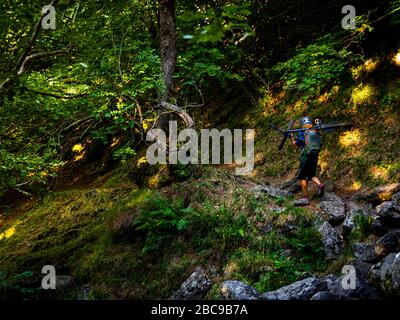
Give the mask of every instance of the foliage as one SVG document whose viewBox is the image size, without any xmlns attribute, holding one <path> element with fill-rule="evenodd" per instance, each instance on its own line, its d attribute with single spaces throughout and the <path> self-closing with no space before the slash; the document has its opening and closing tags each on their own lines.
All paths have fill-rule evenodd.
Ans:
<svg viewBox="0 0 400 320">
<path fill-rule="evenodd" d="M 346 69 L 346 60 L 342 59 L 338 52 L 334 47 L 333 38 L 329 37 L 322 41 L 308 45 L 307 48 L 299 49 L 296 55 L 287 61 L 278 64 L 271 70 L 280 75 L 280 79 L 284 81 L 285 89 L 295 89 L 307 95 L 316 95 L 320 94 L 321 90 L 325 88 L 329 85 L 333 85 L 338 82 L 343 75 Z"/>
<path fill-rule="evenodd" d="M 151 199 L 141 211 L 140 215 L 134 220 L 134 226 L 136 230 L 144 233 L 144 240 L 143 253 L 152 252 L 160 250 L 171 241 L 174 237 L 187 229 L 189 223 L 187 218 L 193 211 L 189 208 L 184 208 L 181 202 L 171 203 L 167 198 L 157 197 L 159 198 Z"/>
<path fill-rule="evenodd" d="M 10 290 L 15 291 L 23 295 L 27 295 L 35 293 L 38 289 L 31 288 L 27 288 L 22 282 L 32 277 L 33 276 L 33 272 L 29 271 L 28 271 L 23 272 L 12 276 L 7 276 L 4 272 L 0 272 L 0 295 L 5 295 L 8 291 L 8 295 Z M 4 296 L 5 298 L 8 296 Z"/>
</svg>

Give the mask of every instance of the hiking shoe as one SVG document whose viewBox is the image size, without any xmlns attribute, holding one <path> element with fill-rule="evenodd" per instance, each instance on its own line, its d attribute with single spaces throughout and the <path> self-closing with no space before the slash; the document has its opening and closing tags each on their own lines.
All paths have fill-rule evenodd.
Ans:
<svg viewBox="0 0 400 320">
<path fill-rule="evenodd" d="M 325 186 L 322 182 L 318 187 L 318 197 L 321 198 L 324 196 L 325 188 Z"/>
<path fill-rule="evenodd" d="M 294 205 L 298 207 L 305 206 L 309 205 L 310 203 L 309 199 L 307 198 L 303 198 L 296 200 L 294 203 Z"/>
</svg>

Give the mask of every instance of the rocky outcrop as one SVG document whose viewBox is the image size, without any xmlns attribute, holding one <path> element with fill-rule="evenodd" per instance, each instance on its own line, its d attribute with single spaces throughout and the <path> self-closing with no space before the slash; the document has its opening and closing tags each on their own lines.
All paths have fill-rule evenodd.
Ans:
<svg viewBox="0 0 400 320">
<path fill-rule="evenodd" d="M 370 282 L 375 285 L 386 295 L 390 297 L 400 297 L 400 252 L 390 254 L 381 262 L 377 264 L 372 267 L 369 276 Z"/>
<path fill-rule="evenodd" d="M 310 204 L 309 200 L 305 198 L 301 198 L 296 200 L 295 200 L 293 204 L 294 206 L 301 207 L 306 206 Z"/>
<path fill-rule="evenodd" d="M 381 217 L 377 216 L 376 216 L 372 222 L 370 226 L 370 230 L 372 234 L 378 236 L 382 236 L 389 232 L 390 231 L 390 227 L 383 222 Z"/>
<path fill-rule="evenodd" d="M 377 215 L 381 218 L 382 222 L 392 227 L 393 228 L 400 228 L 400 205 L 393 201 L 386 201 L 376 207 L 376 211 Z"/>
<path fill-rule="evenodd" d="M 392 196 L 400 191 L 400 183 L 396 183 L 378 187 L 368 193 L 362 193 L 356 194 L 353 198 L 354 200 L 359 201 L 365 201 L 375 206 L 381 204 L 382 202 L 390 200 Z"/>
<path fill-rule="evenodd" d="M 258 185 L 254 184 L 251 189 L 253 192 L 260 195 L 260 194 L 265 193 L 270 196 L 276 198 L 287 197 L 292 195 L 292 193 L 288 191 L 269 185 Z"/>
<path fill-rule="evenodd" d="M 393 200 L 396 204 L 400 205 L 400 192 L 397 193 L 392 196 L 392 202 Z"/>
<path fill-rule="evenodd" d="M 260 299 L 260 295 L 256 289 L 242 282 L 233 280 L 229 280 L 222 283 L 221 290 L 220 288 L 221 295 L 223 299 L 236 300 L 256 300 Z"/>
<path fill-rule="evenodd" d="M 377 262 L 379 259 L 379 255 L 376 253 L 374 244 L 359 243 L 355 243 L 352 247 L 353 251 L 353 255 L 355 256 L 357 260 L 365 262 Z"/>
<path fill-rule="evenodd" d="M 375 246 L 375 253 L 379 256 L 385 256 L 391 253 L 399 252 L 400 250 L 400 230 L 393 230 L 378 240 Z"/>
<path fill-rule="evenodd" d="M 329 292 L 333 295 L 335 300 L 374 300 L 379 299 L 376 290 L 371 286 L 363 279 L 356 274 L 355 277 L 355 288 L 348 288 L 345 284 L 346 284 L 346 280 L 345 276 L 340 277 L 335 281 L 333 281 L 327 284 Z"/>
<path fill-rule="evenodd" d="M 212 285 L 212 281 L 207 275 L 205 271 L 201 268 L 196 268 L 196 270 L 192 273 L 188 279 L 183 282 L 179 290 L 172 295 L 171 300 L 194 300 L 199 299 L 210 289 Z"/>
<path fill-rule="evenodd" d="M 322 242 L 323 244 L 325 253 L 328 259 L 333 259 L 336 257 L 340 254 L 342 245 L 341 244 L 341 237 L 337 231 L 327 222 L 325 222 L 316 229 L 320 233 Z"/>
<path fill-rule="evenodd" d="M 330 223 L 335 224 L 337 224 L 344 220 L 346 216 L 345 213 L 345 203 L 340 197 L 333 193 L 326 193 L 324 197 L 321 200 L 320 204 L 320 208 L 328 215 L 328 219 Z"/>
<path fill-rule="evenodd" d="M 325 282 L 321 279 L 315 277 L 311 277 L 306 279 L 296 282 L 281 288 L 275 291 L 267 292 L 261 295 L 261 298 L 265 300 L 309 300 L 316 292 L 321 291 L 325 288 Z"/>
</svg>

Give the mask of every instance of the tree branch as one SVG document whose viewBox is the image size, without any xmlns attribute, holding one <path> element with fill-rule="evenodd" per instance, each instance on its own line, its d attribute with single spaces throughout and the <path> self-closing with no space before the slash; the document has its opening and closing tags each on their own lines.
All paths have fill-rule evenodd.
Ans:
<svg viewBox="0 0 400 320">
<path fill-rule="evenodd" d="M 74 95 L 61 95 L 53 93 L 39 91 L 29 88 L 25 87 L 26 90 L 40 95 L 48 96 L 57 98 L 62 99 L 72 99 L 85 96 L 88 94 L 86 93 L 85 93 Z"/>
<path fill-rule="evenodd" d="M 187 112 L 180 108 L 175 105 L 166 102 L 162 102 L 155 108 L 166 110 L 176 114 L 177 115 L 183 120 L 187 128 L 191 129 L 195 127 L 195 124 L 193 120 Z"/>
<path fill-rule="evenodd" d="M 10 76 L 3 81 L 0 85 L 0 92 L 11 86 L 12 84 L 16 82 L 19 76 L 25 71 L 25 67 L 26 63 L 33 59 L 44 57 L 44 56 L 59 55 L 67 53 L 68 51 L 67 49 L 51 51 L 51 52 L 38 53 L 29 55 L 32 50 L 40 32 L 43 19 L 47 16 L 47 13 L 43 13 L 40 18 L 36 24 L 32 35 L 28 43 L 28 44 L 23 53 L 18 60 L 16 65 L 14 69 L 14 75 Z M 55 6 L 60 0 L 53 0 L 49 5 Z"/>
</svg>

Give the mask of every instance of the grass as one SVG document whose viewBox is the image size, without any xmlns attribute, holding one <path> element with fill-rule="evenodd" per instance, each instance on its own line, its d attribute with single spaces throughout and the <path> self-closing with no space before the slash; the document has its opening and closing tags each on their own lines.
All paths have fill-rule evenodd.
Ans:
<svg viewBox="0 0 400 320">
<path fill-rule="evenodd" d="M 15 228 L 15 233 L 8 238 L 0 239 L 0 270 L 11 276 L 28 271 L 32 272 L 35 280 L 30 286 L 39 284 L 41 267 L 46 264 L 54 264 L 58 273 L 72 275 L 78 286 L 62 296 L 66 299 L 77 298 L 79 286 L 90 284 L 92 299 L 149 299 L 168 298 L 190 274 L 196 266 L 215 268 L 221 274 L 231 265 L 237 265 L 229 275 L 231 279 L 244 280 L 262 290 L 272 289 L 291 280 L 296 280 L 304 276 L 306 272 L 318 272 L 323 264 L 314 254 L 319 255 L 320 242 L 311 231 L 312 226 L 306 223 L 313 217 L 307 211 L 291 207 L 288 201 L 281 199 L 275 200 L 265 195 L 257 198 L 224 172 L 214 168 L 207 168 L 201 178 L 191 178 L 158 191 L 146 189 L 122 188 L 120 179 L 110 179 L 96 189 L 84 189 L 59 192 L 48 195 L 31 210 L 9 222 L 8 228 Z M 277 230 L 289 222 L 302 227 L 292 234 L 276 233 L 261 236 L 260 232 L 266 223 L 272 222 Z M 286 210 L 279 214 L 273 211 L 278 205 L 287 206 Z M 282 255 L 287 248 L 293 250 L 289 258 Z M 216 282 L 228 279 L 215 277 Z M 36 296 L 38 292 L 31 292 L 30 297 Z"/>
</svg>

